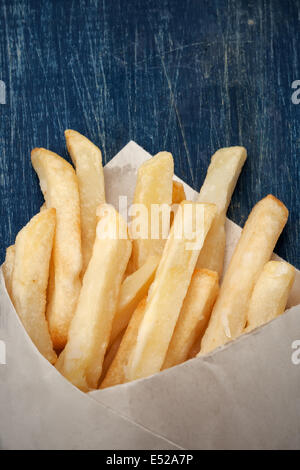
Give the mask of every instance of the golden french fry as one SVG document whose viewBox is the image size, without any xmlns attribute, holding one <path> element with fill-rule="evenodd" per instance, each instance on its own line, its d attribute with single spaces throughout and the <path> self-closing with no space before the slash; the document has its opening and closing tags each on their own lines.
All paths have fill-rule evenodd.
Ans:
<svg viewBox="0 0 300 470">
<path fill-rule="evenodd" d="M 172 193 L 172 204 L 179 204 L 184 200 L 186 200 L 186 197 L 183 185 L 182 183 L 175 180 L 173 180 Z"/>
<path fill-rule="evenodd" d="M 107 372 L 109 369 L 116 355 L 120 345 L 126 329 L 124 329 L 116 338 L 113 342 L 108 348 L 104 358 L 103 363 L 101 374 L 101 376 L 99 380 L 99 384 L 101 384 L 105 377 Z"/>
<path fill-rule="evenodd" d="M 114 342 L 119 333 L 126 328 L 133 312 L 142 298 L 146 295 L 150 286 L 153 281 L 159 261 L 158 257 L 154 255 L 150 255 L 142 266 L 132 274 L 125 278 L 121 286 L 120 294 L 119 298 L 117 311 L 113 321 L 113 323 L 110 340 L 110 345 Z"/>
<path fill-rule="evenodd" d="M 172 338 L 169 345 L 162 369 L 172 367 L 183 362 L 187 359 L 190 350 L 197 338 L 202 337 L 207 326 L 213 306 L 218 294 L 219 289 L 218 278 L 218 274 L 213 271 L 203 269 L 201 270 L 195 270 L 192 277 L 190 285 L 183 303 L 181 311 L 176 324 Z"/>
<path fill-rule="evenodd" d="M 56 355 L 54 351 L 45 315 L 46 303 L 46 295 L 49 273 L 49 265 L 55 229 L 55 209 L 49 209 L 43 211 L 32 218 L 28 224 L 17 234 L 15 245 L 15 255 L 11 289 L 12 295 L 12 300 L 16 310 L 28 334 L 42 355 L 43 355 L 53 364 L 56 360 Z"/>
<path fill-rule="evenodd" d="M 107 372 L 103 381 L 100 386 L 101 389 L 124 383 L 126 382 L 126 369 L 130 355 L 135 346 L 137 338 L 138 331 L 142 320 L 144 315 L 146 303 L 146 299 L 143 299 L 138 305 L 133 314 L 127 327 L 115 357 L 112 362 L 110 367 Z"/>
<path fill-rule="evenodd" d="M 248 305 L 253 288 L 265 264 L 269 260 L 278 238 L 286 223 L 288 216 L 288 210 L 275 196 L 269 195 L 257 203 L 251 211 L 233 255 L 229 266 L 220 289 L 220 293 L 213 309 L 210 321 L 202 340 L 200 355 L 209 352 L 235 338 L 241 334 L 245 326 Z"/>
<path fill-rule="evenodd" d="M 211 204 L 203 204 L 183 201 L 178 208 L 154 281 L 149 292 L 144 317 L 139 330 L 136 346 L 131 354 L 127 371 L 127 380 L 133 380 L 147 376 L 157 372 L 161 369 L 184 299 L 188 289 L 199 253 L 216 212 L 216 207 Z M 184 230 L 179 230 L 180 226 Z M 194 244 L 192 249 L 190 244 Z"/>
<path fill-rule="evenodd" d="M 247 157 L 246 148 L 237 146 L 236 147 L 220 148 L 212 157 L 205 180 L 200 191 L 198 198 L 198 202 L 208 202 L 216 204 L 218 210 L 218 214 L 213 223 L 197 262 L 197 269 L 206 268 L 217 272 L 221 277 L 223 266 L 226 239 L 225 230 L 225 225 L 226 213 L 235 187 L 242 168 Z"/>
<path fill-rule="evenodd" d="M 280 261 L 270 261 L 265 264 L 261 273 L 254 287 L 250 300 L 247 313 L 246 333 L 270 321 L 283 313 L 285 309 L 289 293 L 292 287 L 295 277 L 295 268 L 286 262 Z"/>
<path fill-rule="evenodd" d="M 175 180 L 173 180 L 172 197 L 172 205 L 176 205 L 181 203 L 182 201 L 186 199 L 186 197 L 184 189 L 183 184 Z M 174 218 L 174 211 L 171 211 L 170 216 L 170 225 L 172 225 Z"/>
<path fill-rule="evenodd" d="M 151 235 L 151 224 L 154 220 L 151 216 L 151 209 L 153 205 L 160 205 L 165 204 L 170 206 L 172 203 L 172 196 L 174 165 L 173 158 L 171 154 L 167 152 L 160 152 L 149 160 L 142 164 L 138 171 L 135 193 L 133 203 L 143 205 L 145 211 L 138 216 L 143 226 L 143 233 L 133 238 L 132 258 L 131 263 L 133 272 L 138 269 L 146 262 L 147 257 L 151 254 L 155 254 L 161 256 L 166 240 L 163 236 L 162 220 L 160 220 L 158 231 L 158 238 L 154 239 Z M 133 226 L 135 218 L 134 216 L 131 225 Z"/>
<path fill-rule="evenodd" d="M 187 359 L 191 359 L 195 357 L 196 357 L 200 350 L 202 338 L 203 337 L 201 334 L 201 336 L 197 338 L 189 351 L 187 358 Z"/>
<path fill-rule="evenodd" d="M 67 147 L 69 153 L 75 166 L 78 182 L 80 199 L 81 221 L 82 255 L 82 277 L 86 269 L 92 253 L 96 232 L 97 219 L 96 214 L 96 210 L 99 205 L 105 202 L 105 196 L 104 177 L 102 163 L 102 155 L 100 149 L 88 139 L 76 131 L 72 130 L 66 130 L 65 135 Z"/>
<path fill-rule="evenodd" d="M 48 293 L 48 301 L 46 315 L 48 320 L 50 332 L 55 349 L 59 350 L 63 348 L 67 340 L 68 329 L 75 310 L 81 286 L 80 275 L 82 263 L 81 250 L 80 219 L 80 211 L 77 178 L 73 167 L 66 161 L 55 153 L 45 149 L 33 149 L 31 156 L 33 166 L 39 177 L 41 189 L 44 195 L 47 208 L 56 208 L 56 226 L 54 243 L 50 269 L 50 275 Z"/>
<path fill-rule="evenodd" d="M 7 291 L 10 297 L 11 297 L 11 293 L 12 279 L 14 266 L 15 252 L 15 245 L 10 245 L 6 250 L 6 256 L 5 261 L 3 264 L 2 269 L 5 282 Z"/>
<path fill-rule="evenodd" d="M 92 256 L 84 276 L 81 290 L 75 314 L 70 327 L 68 341 L 64 350 L 60 356 L 56 366 L 64 376 L 84 392 L 97 387 L 101 374 L 103 361 L 108 344 L 113 320 L 116 310 L 122 280 L 131 252 L 131 242 L 127 236 L 127 224 L 111 205 L 103 204 L 99 207 L 105 214 L 101 216 L 98 224 Z"/>
</svg>

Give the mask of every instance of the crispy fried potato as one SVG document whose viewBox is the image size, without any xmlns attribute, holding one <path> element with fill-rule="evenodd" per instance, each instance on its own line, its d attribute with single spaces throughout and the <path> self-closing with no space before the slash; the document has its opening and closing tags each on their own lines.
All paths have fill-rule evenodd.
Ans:
<svg viewBox="0 0 300 470">
<path fill-rule="evenodd" d="M 265 263 L 269 260 L 279 236 L 287 222 L 288 210 L 280 201 L 270 194 L 255 205 L 249 216 L 235 250 L 221 286 L 220 293 L 213 309 L 210 321 L 201 343 L 200 355 L 209 352 L 235 338 L 241 334 L 246 324 L 247 309 L 252 291 Z"/>
<path fill-rule="evenodd" d="M 113 319 L 116 311 L 122 279 L 131 253 L 131 242 L 127 237 L 127 224 L 111 205 L 103 204 L 100 209 L 106 213 L 100 217 L 97 228 L 96 237 L 90 262 L 84 276 L 81 290 L 75 314 L 70 327 L 67 345 L 57 361 L 56 367 L 66 378 L 83 391 L 96 388 L 101 375 L 103 361 L 109 341 Z"/>
<path fill-rule="evenodd" d="M 218 209 L 218 213 L 211 228 L 199 257 L 197 264 L 197 269 L 206 268 L 217 272 L 221 277 L 223 266 L 226 240 L 225 229 L 225 225 L 226 213 L 235 187 L 242 168 L 246 159 L 247 155 L 245 147 L 231 147 L 219 149 L 212 157 L 205 180 L 200 191 L 198 198 L 198 202 L 208 202 L 216 204 Z"/>
<path fill-rule="evenodd" d="M 183 201 L 186 200 L 186 197 L 183 185 L 182 183 L 175 180 L 173 180 L 172 193 L 172 204 L 179 204 Z"/>
<path fill-rule="evenodd" d="M 201 344 L 202 338 L 204 336 L 201 336 L 197 338 L 189 351 L 187 358 L 187 359 L 191 359 L 197 356 L 200 351 Z"/>
<path fill-rule="evenodd" d="M 114 342 L 119 333 L 126 328 L 133 312 L 141 300 L 147 293 L 150 286 L 153 281 L 159 261 L 158 256 L 150 255 L 144 264 L 137 271 L 125 278 L 121 287 L 117 311 L 113 321 L 113 323 L 110 340 L 110 345 Z"/>
<path fill-rule="evenodd" d="M 124 334 L 117 352 L 109 368 L 103 381 L 100 386 L 101 389 L 124 383 L 126 382 L 126 369 L 130 355 L 135 346 L 137 338 L 138 331 L 142 320 L 144 315 L 146 303 L 146 299 L 142 299 L 135 310 L 132 316 Z"/>
<path fill-rule="evenodd" d="M 133 239 L 133 244 L 131 266 L 132 271 L 139 269 L 146 261 L 147 257 L 151 254 L 161 256 L 166 240 L 162 238 L 162 223 L 159 228 L 159 235 L 158 239 L 151 238 L 151 208 L 152 204 L 163 205 L 161 204 L 172 205 L 172 199 L 174 164 L 172 155 L 167 152 L 160 152 L 149 160 L 142 164 L 138 171 L 137 180 L 133 204 L 143 204 L 146 210 L 144 223 L 146 227 L 146 237 L 142 234 L 140 238 Z"/>
<path fill-rule="evenodd" d="M 190 285 L 183 303 L 181 311 L 177 321 L 173 335 L 166 355 L 162 369 L 172 367 L 183 362 L 187 359 L 190 350 L 197 338 L 202 337 L 207 326 L 213 306 L 218 294 L 219 289 L 218 278 L 218 274 L 213 271 L 203 269 L 201 270 L 195 270 L 192 277 Z"/>
<path fill-rule="evenodd" d="M 126 327 L 115 339 L 112 344 L 108 348 L 105 356 L 103 362 L 102 370 L 100 379 L 99 380 L 99 384 L 101 384 L 105 377 L 107 372 L 109 369 L 116 355 L 120 345 L 126 329 Z"/>
<path fill-rule="evenodd" d="M 5 282 L 7 291 L 10 297 L 11 297 L 11 293 L 12 279 L 14 266 L 15 252 L 15 245 L 10 245 L 6 250 L 6 256 L 5 261 L 3 264 L 2 269 Z"/>
<path fill-rule="evenodd" d="M 127 380 L 135 380 L 158 372 L 161 368 L 185 297 L 188 289 L 199 253 L 216 212 L 216 207 L 211 204 L 202 204 L 183 201 L 177 212 L 153 283 L 149 292 L 144 316 L 139 331 L 136 345 L 131 354 L 127 370 Z M 178 234 L 178 227 L 183 227 L 180 238 Z M 195 242 L 194 249 L 190 249 L 190 243 Z M 198 215 L 201 208 L 202 218 Z"/>
<path fill-rule="evenodd" d="M 96 227 L 97 223 L 96 210 L 99 205 L 105 202 L 105 196 L 104 177 L 102 163 L 102 155 L 100 149 L 96 146 L 88 139 L 79 133 L 73 130 L 66 130 L 65 135 L 67 147 L 69 153 L 75 166 L 78 181 L 80 200 L 81 222 L 82 254 L 82 277 L 86 269 L 92 254 L 93 246 L 96 234 Z"/>
<path fill-rule="evenodd" d="M 12 300 L 16 310 L 28 334 L 42 355 L 52 363 L 56 362 L 56 355 L 54 351 L 45 315 L 46 303 L 46 295 L 49 273 L 49 265 L 55 230 L 55 209 L 49 209 L 43 211 L 32 218 L 28 224 L 20 231 L 16 238 L 14 264 L 11 288 Z"/>
<path fill-rule="evenodd" d="M 183 184 L 175 180 L 173 180 L 172 197 L 172 205 L 176 205 L 181 203 L 184 200 L 186 200 L 186 197 L 184 189 Z M 174 218 L 174 211 L 171 211 L 170 216 L 170 226 L 172 225 Z"/>
<path fill-rule="evenodd" d="M 289 293 L 292 287 L 295 277 L 295 268 L 286 262 L 280 261 L 270 261 L 265 264 L 261 273 L 255 285 L 251 296 L 247 313 L 247 327 L 245 331 L 246 333 L 272 320 L 283 313 L 285 309 Z"/>
<path fill-rule="evenodd" d="M 53 251 L 50 267 L 50 276 L 48 292 L 48 301 L 46 315 L 48 320 L 50 332 L 55 349 L 60 350 L 66 345 L 69 326 L 75 310 L 81 286 L 79 275 L 82 267 L 80 226 L 80 210 L 77 178 L 73 167 L 66 161 L 56 154 L 46 149 L 33 149 L 31 156 L 33 166 L 39 177 L 41 189 L 44 195 L 47 208 L 56 208 L 56 227 Z"/>
</svg>

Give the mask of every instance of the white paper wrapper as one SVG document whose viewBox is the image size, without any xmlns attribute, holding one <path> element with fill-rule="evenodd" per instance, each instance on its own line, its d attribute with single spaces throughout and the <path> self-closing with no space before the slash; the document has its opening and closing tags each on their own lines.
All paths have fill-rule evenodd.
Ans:
<svg viewBox="0 0 300 470">
<path fill-rule="evenodd" d="M 0 365 L 0 448 L 7 449 L 227 449 L 287 449 L 300 448 L 300 366 L 292 363 L 292 343 L 300 338 L 300 274 L 297 270 L 296 280 L 289 301 L 289 307 L 295 306 L 284 315 L 265 326 L 202 358 L 193 359 L 181 365 L 150 377 L 128 384 L 84 394 L 67 382 L 38 352 L 24 330 L 8 297 L 1 272 L 0 280 L 0 339 L 6 344 L 6 365 Z M 118 195 L 128 196 L 128 204 L 132 202 L 137 168 L 150 155 L 131 141 L 105 168 L 107 200 L 119 208 Z M 231 221 L 227 221 L 227 233 L 226 266 L 240 234 L 240 228 Z M 187 199 L 194 199 L 196 193 L 185 184 Z M 126 215 L 125 206 L 120 208 L 122 215 Z"/>
</svg>

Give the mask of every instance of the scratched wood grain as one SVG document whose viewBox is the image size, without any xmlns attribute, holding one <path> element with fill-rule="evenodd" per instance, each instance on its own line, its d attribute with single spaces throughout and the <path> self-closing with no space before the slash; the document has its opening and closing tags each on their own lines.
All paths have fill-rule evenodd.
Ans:
<svg viewBox="0 0 300 470">
<path fill-rule="evenodd" d="M 299 235 L 299 195 L 300 105 L 293 105 L 291 83 L 300 78 L 300 23 L 299 2 L 294 0 L 188 0 L 45 0 L 2 0 L 0 4 L 0 79 L 6 83 L 6 104 L 0 104 L 0 149 L 1 243 L 0 262 L 4 259 L 5 247 L 12 243 L 18 231 L 40 207 L 42 200 L 37 179 L 30 165 L 30 150 L 36 146 L 45 146 L 67 158 L 63 135 L 64 128 L 73 128 L 85 134 L 101 147 L 106 162 L 132 138 L 152 154 L 165 148 L 174 154 L 176 173 L 196 189 L 200 189 L 211 154 L 219 147 L 240 144 L 247 147 L 249 156 L 231 203 L 228 215 L 242 226 L 252 206 L 262 197 L 271 192 L 284 201 L 290 210 L 290 219 L 276 250 L 279 254 L 300 268 Z"/>
</svg>

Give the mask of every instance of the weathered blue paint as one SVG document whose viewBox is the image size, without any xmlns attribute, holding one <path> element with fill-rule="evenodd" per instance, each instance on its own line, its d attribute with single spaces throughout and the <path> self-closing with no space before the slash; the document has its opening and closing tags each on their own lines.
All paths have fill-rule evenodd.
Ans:
<svg viewBox="0 0 300 470">
<path fill-rule="evenodd" d="M 295 0 L 147 0 L 2 0 L 0 7 L 0 79 L 6 83 L 6 104 L 0 105 L 0 128 L 1 262 L 4 257 L 5 247 L 13 242 L 17 232 L 39 208 L 42 200 L 36 177 L 30 165 L 30 150 L 36 146 L 45 146 L 66 157 L 63 134 L 64 128 L 73 128 L 85 134 L 101 147 L 106 162 L 132 138 L 152 154 L 165 148 L 174 154 L 176 173 L 196 189 L 200 188 L 211 155 L 218 147 L 239 144 L 247 146 L 249 157 L 231 203 L 228 215 L 239 224 L 244 223 L 251 208 L 260 198 L 271 192 L 284 201 L 290 210 L 290 219 L 277 248 L 279 254 L 300 268 L 299 235 L 299 194 L 300 106 L 292 103 L 292 82 L 300 79 L 300 23 L 299 2 Z"/>
</svg>

